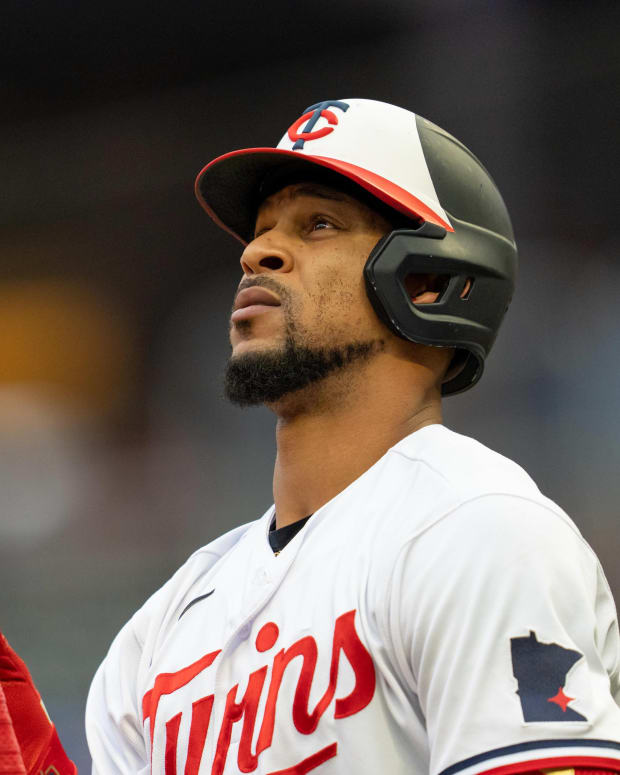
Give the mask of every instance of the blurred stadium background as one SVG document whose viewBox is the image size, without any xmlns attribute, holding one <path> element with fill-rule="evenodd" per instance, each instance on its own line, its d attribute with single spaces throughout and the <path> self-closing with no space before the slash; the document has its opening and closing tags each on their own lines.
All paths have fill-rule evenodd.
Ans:
<svg viewBox="0 0 620 775">
<path fill-rule="evenodd" d="M 119 627 L 193 550 L 227 529 L 260 516 L 270 503 L 274 421 L 266 410 L 238 411 L 221 398 L 220 374 L 227 356 L 228 313 L 239 274 L 239 247 L 212 224 L 193 199 L 193 177 L 207 160 L 233 148 L 274 143 L 303 108 L 321 99 L 363 96 L 393 102 L 425 115 L 461 138 L 489 166 L 512 212 L 521 253 L 521 274 L 516 299 L 479 387 L 446 403 L 446 423 L 517 460 L 572 517 L 598 553 L 618 600 L 620 593 L 618 509 L 620 501 L 620 345 L 617 151 L 620 3 L 514 0 L 317 0 L 307 5 L 285 0 L 157 3 L 135 0 L 81 3 L 76 0 L 4 0 L 2 7 L 0 150 L 2 181 L 0 216 L 0 626 L 29 663 L 69 751 L 85 773 L 90 765 L 82 729 L 83 706 L 90 679 Z"/>
</svg>

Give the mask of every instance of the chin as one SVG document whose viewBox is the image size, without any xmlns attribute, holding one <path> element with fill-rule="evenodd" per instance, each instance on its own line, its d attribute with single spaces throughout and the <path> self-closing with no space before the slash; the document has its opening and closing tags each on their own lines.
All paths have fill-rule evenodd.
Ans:
<svg viewBox="0 0 620 775">
<path fill-rule="evenodd" d="M 232 345 L 231 358 L 240 357 L 248 353 L 263 352 L 276 352 L 282 349 L 282 344 L 277 342 L 259 338 L 250 338 L 241 340 Z"/>
</svg>

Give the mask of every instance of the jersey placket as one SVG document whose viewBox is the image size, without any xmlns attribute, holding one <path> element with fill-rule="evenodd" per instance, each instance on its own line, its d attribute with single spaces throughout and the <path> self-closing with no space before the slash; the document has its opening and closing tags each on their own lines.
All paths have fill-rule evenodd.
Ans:
<svg viewBox="0 0 620 775">
<path fill-rule="evenodd" d="M 292 564 L 301 545 L 301 541 L 296 542 L 292 550 L 277 560 L 266 540 L 266 552 L 261 552 L 255 560 L 257 565 L 249 571 L 249 582 L 247 588 L 251 591 L 244 596 L 244 608 L 247 600 L 248 607 L 245 614 L 240 616 L 224 645 L 217 661 L 215 677 L 215 695 L 219 700 L 214 708 L 214 730 L 220 730 L 223 721 L 227 694 L 230 690 L 230 677 L 226 675 L 227 664 L 237 647 L 251 636 L 253 622 L 277 591 Z M 209 748 L 207 761 L 212 763 L 215 759 L 218 740 L 218 734 L 208 735 L 205 748 Z M 244 722 L 240 720 L 234 723 L 229 750 L 229 756 L 233 751 L 240 734 L 240 726 Z M 246 688 L 243 684 L 238 686 L 236 700 L 240 701 Z M 243 558 L 250 563 L 254 557 Z"/>
</svg>

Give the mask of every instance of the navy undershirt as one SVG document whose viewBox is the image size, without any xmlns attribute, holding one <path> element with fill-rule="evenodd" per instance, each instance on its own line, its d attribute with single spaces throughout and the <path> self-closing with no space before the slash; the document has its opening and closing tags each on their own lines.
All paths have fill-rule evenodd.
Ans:
<svg viewBox="0 0 620 775">
<path fill-rule="evenodd" d="M 312 515 L 309 515 L 291 524 L 275 529 L 275 515 L 271 525 L 269 535 L 268 535 L 270 546 L 275 554 L 279 553 L 303 527 Z"/>
</svg>

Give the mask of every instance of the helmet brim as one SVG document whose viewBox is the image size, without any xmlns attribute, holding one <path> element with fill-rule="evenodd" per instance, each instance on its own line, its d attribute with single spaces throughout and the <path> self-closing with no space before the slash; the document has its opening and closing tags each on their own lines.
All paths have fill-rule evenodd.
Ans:
<svg viewBox="0 0 620 775">
<path fill-rule="evenodd" d="M 406 216 L 431 222 L 453 232 L 453 227 L 414 195 L 375 173 L 342 160 L 305 154 L 278 148 L 249 148 L 231 152 L 218 157 L 205 166 L 197 176 L 195 190 L 199 202 L 216 224 L 246 244 L 252 239 L 257 208 L 260 201 L 260 185 L 277 168 L 293 163 L 301 174 L 305 167 L 314 172 L 321 167 L 340 174 L 361 187 L 389 207 Z"/>
</svg>

